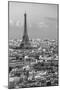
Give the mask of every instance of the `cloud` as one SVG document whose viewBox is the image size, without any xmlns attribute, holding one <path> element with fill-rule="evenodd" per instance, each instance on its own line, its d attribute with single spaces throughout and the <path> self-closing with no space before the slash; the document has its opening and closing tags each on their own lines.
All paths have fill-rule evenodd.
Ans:
<svg viewBox="0 0 60 90">
<path fill-rule="evenodd" d="M 44 22 L 39 22 L 38 24 L 39 28 L 48 28 L 48 25 Z"/>
<path fill-rule="evenodd" d="M 12 19 L 11 18 L 9 22 L 11 26 L 12 25 L 14 24 L 14 23 Z"/>
<path fill-rule="evenodd" d="M 19 27 L 20 26 L 20 22 L 19 19 L 16 23 L 16 26 Z"/>
<path fill-rule="evenodd" d="M 23 27 L 23 21 L 20 22 L 19 20 L 15 21 L 14 22 L 11 18 L 9 21 L 9 24 L 12 26 L 20 27 Z"/>
</svg>

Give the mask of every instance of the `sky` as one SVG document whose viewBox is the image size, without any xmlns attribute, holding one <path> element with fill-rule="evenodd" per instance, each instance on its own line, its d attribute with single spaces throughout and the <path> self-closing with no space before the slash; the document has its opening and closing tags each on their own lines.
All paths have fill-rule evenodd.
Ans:
<svg viewBox="0 0 60 90">
<path fill-rule="evenodd" d="M 57 39 L 57 35 L 58 35 L 57 33 L 58 29 L 57 18 L 58 20 L 57 13 L 58 15 L 57 11 L 58 9 L 57 4 L 44 4 L 30 3 L 25 3 L 19 2 L 21 3 L 17 2 L 9 2 L 9 40 L 12 39 L 22 39 L 23 34 L 24 30 L 24 14 L 26 11 L 27 17 L 27 28 L 28 34 L 30 39 L 38 39 L 36 38 L 45 39 Z"/>
</svg>

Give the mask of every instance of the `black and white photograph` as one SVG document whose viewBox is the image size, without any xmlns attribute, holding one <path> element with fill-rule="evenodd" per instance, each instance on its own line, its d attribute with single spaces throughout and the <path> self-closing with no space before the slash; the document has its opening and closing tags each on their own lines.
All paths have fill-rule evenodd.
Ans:
<svg viewBox="0 0 60 90">
<path fill-rule="evenodd" d="M 36 87 L 43 87 L 58 86 L 59 84 L 59 4 L 55 4 L 41 3 L 25 2 L 13 1 L 8 1 L 8 88 L 11 89 L 25 88 Z"/>
</svg>

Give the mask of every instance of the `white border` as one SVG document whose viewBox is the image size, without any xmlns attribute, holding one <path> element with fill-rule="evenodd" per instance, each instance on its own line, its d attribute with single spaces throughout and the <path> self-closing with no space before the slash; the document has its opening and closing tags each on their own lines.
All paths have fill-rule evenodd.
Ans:
<svg viewBox="0 0 60 90">
<path fill-rule="evenodd" d="M 0 90 L 4 90 L 9 89 L 7 87 L 8 83 L 8 0 L 1 0 L 0 1 L 0 40 L 1 38 L 0 43 Z M 60 4 L 60 0 L 18 0 L 19 1 L 30 2 L 44 3 L 47 3 Z M 56 89 L 54 90 L 58 89 L 59 90 L 60 86 L 55 86 L 53 87 L 44 87 L 30 88 L 25 88 L 25 90 L 27 89 L 28 90 L 28 89 L 33 90 L 34 88 L 34 90 L 38 89 L 39 90 L 40 89 L 45 90 L 43 89 L 49 90 L 47 89 L 51 90 L 49 89 Z M 13 0 L 14 1 L 18 1 L 17 0 Z M 60 9 L 60 5 L 59 5 L 59 9 Z M 60 62 L 59 60 L 59 64 L 60 66 Z M 12 0 L 10 0 L 9 1 L 12 1 Z M 60 38 L 60 36 L 58 37 Z M 58 40 L 60 41 L 60 39 Z M 60 16 L 60 13 L 59 14 Z M 59 25 L 60 27 L 60 24 Z M 60 46 L 60 43 L 59 44 Z M 59 49 L 60 51 L 60 48 Z M 60 57 L 60 54 L 59 55 Z M 60 72 L 60 69 L 59 70 Z"/>
</svg>

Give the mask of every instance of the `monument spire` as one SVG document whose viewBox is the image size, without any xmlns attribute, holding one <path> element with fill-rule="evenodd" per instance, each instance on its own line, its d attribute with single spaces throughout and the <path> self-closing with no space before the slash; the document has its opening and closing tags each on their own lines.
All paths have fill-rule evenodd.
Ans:
<svg viewBox="0 0 60 90">
<path fill-rule="evenodd" d="M 20 45 L 20 48 L 26 48 L 26 49 L 31 47 L 29 40 L 29 39 L 27 31 L 27 15 L 25 11 L 24 16 L 24 31 L 22 41 Z"/>
</svg>

